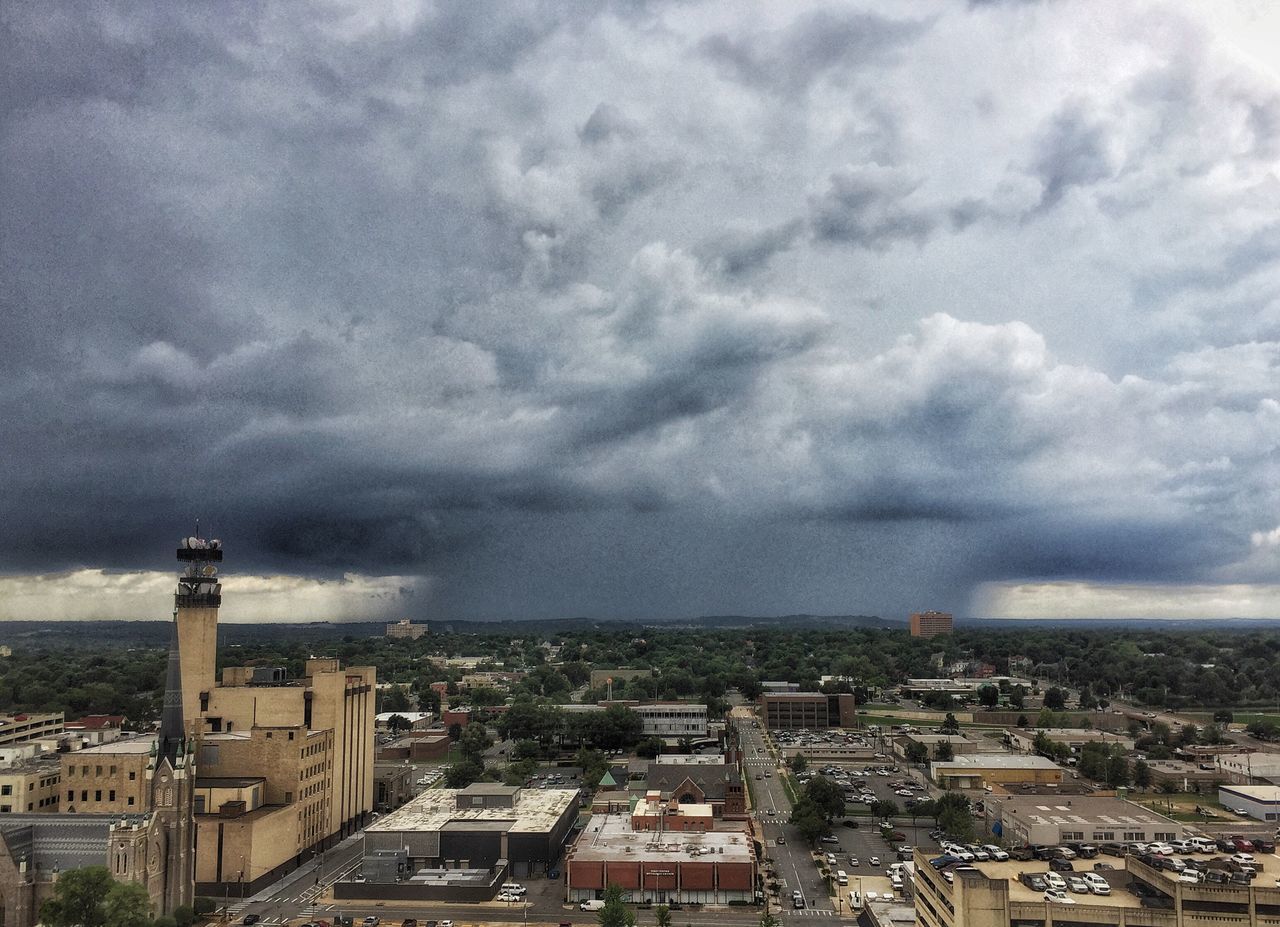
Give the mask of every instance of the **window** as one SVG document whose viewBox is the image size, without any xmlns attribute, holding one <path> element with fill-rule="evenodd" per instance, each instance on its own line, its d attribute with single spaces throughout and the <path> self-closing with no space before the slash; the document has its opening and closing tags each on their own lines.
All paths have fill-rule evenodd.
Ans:
<svg viewBox="0 0 1280 927">
<path fill-rule="evenodd" d="M 95 796 L 94 800 L 97 802 L 102 802 L 102 790 L 95 790 Z"/>
<path fill-rule="evenodd" d="M 130 771 L 128 775 L 129 781 L 136 781 L 136 771 Z"/>
<path fill-rule="evenodd" d="M 1114 841 L 1114 832 L 1110 831 L 1101 831 L 1099 832 L 1093 832 L 1092 837 L 1093 841 L 1098 841 L 1109 842 Z"/>
<path fill-rule="evenodd" d="M 127 805 L 132 807 L 135 803 L 135 798 L 131 796 L 127 800 Z"/>
<path fill-rule="evenodd" d="M 1061 831 L 1061 841 L 1083 841 L 1083 832 L 1065 831 Z"/>
<path fill-rule="evenodd" d="M 95 767 L 95 776 L 101 776 L 103 773 L 103 768 L 100 764 Z"/>
<path fill-rule="evenodd" d="M 113 789 L 109 791 L 109 801 L 114 802 L 116 799 L 116 790 Z"/>
<path fill-rule="evenodd" d="M 88 801 L 88 790 L 81 790 L 81 801 L 84 802 Z"/>
<path fill-rule="evenodd" d="M 117 766 L 112 764 L 109 768 L 110 775 L 117 775 Z"/>
<path fill-rule="evenodd" d="M 1146 839 L 1144 831 L 1137 831 L 1135 832 L 1124 832 L 1124 841 L 1142 841 Z"/>
<path fill-rule="evenodd" d="M 67 790 L 67 802 L 74 801 L 74 790 Z"/>
<path fill-rule="evenodd" d="M 8 796 L 12 794 L 12 786 L 7 784 L 0 787 L 0 795 Z"/>
<path fill-rule="evenodd" d="M 289 732 L 288 733 L 288 739 L 289 741 L 293 741 L 295 736 L 295 732 L 291 731 Z"/>
</svg>

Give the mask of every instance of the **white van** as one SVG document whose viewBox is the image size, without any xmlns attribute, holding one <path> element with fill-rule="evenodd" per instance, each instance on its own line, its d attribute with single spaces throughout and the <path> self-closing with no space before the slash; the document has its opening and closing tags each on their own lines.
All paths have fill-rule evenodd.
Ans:
<svg viewBox="0 0 1280 927">
<path fill-rule="evenodd" d="M 579 906 L 581 911 L 598 911 L 603 909 L 605 905 L 604 899 L 590 899 L 582 902 Z"/>
<path fill-rule="evenodd" d="M 862 899 L 858 891 L 849 892 L 848 898 L 850 907 L 852 911 L 858 911 L 862 909 Z"/>
<path fill-rule="evenodd" d="M 842 886 L 848 886 L 848 874 L 843 870 L 837 870 L 836 877 L 837 885 Z"/>
</svg>

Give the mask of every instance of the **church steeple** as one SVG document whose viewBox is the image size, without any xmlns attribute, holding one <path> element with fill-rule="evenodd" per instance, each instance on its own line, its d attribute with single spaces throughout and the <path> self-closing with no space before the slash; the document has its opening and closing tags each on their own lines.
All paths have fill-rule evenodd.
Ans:
<svg viewBox="0 0 1280 927">
<path fill-rule="evenodd" d="M 157 745 L 157 759 L 168 759 L 175 770 L 185 758 L 182 677 L 178 627 L 175 613 L 170 644 L 160 727 Z"/>
</svg>

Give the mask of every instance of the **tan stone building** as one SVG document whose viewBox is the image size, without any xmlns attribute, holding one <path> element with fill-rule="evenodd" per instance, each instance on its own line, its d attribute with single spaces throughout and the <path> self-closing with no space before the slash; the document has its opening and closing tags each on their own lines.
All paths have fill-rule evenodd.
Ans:
<svg viewBox="0 0 1280 927">
<path fill-rule="evenodd" d="M 59 784 L 61 771 L 57 757 L 50 759 L 35 760 L 0 769 L 0 814 L 52 812 L 58 810 L 60 794 Z"/>
</svg>

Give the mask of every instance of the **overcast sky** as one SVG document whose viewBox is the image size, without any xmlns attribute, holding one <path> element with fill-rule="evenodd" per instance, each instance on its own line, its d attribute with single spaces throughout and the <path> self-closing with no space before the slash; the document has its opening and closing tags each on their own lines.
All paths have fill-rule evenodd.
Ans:
<svg viewBox="0 0 1280 927">
<path fill-rule="evenodd" d="M 1280 616 L 1280 70 L 1280 13 L 1272 2 L 681 2 L 57 3 L 11 0 L 0 9 L 0 525 L 0 618 L 163 617 L 170 607 L 175 545 L 196 519 L 227 547 L 224 614 L 230 619 L 628 617 L 815 612 L 904 616 L 924 607 L 977 616 Z"/>
</svg>

